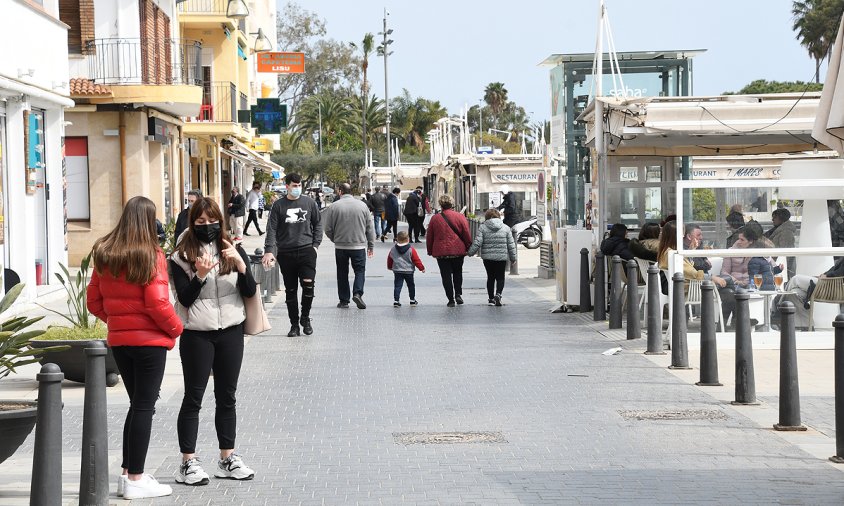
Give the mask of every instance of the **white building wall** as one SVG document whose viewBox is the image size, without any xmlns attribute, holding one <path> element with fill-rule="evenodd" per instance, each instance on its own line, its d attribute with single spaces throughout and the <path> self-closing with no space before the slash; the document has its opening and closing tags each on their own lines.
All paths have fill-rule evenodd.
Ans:
<svg viewBox="0 0 844 506">
<path fill-rule="evenodd" d="M 274 52 L 280 50 L 277 46 L 277 10 L 276 2 L 269 0 L 254 0 L 247 3 L 251 13 L 247 18 L 247 29 L 250 48 L 254 47 L 256 35 L 250 35 L 257 32 L 260 27 L 272 43 Z M 256 104 L 256 99 L 262 97 L 262 86 L 269 86 L 270 90 L 268 98 L 278 97 L 278 75 L 273 73 L 257 73 L 257 58 L 254 54 L 250 57 L 249 66 L 249 76 L 251 91 L 251 104 Z M 270 139 L 275 150 L 280 148 L 280 135 L 262 135 L 261 137 Z"/>
</svg>

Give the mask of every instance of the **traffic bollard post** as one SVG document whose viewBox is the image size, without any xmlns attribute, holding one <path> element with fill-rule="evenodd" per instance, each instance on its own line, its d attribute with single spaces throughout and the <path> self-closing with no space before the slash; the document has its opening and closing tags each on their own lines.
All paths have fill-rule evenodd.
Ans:
<svg viewBox="0 0 844 506">
<path fill-rule="evenodd" d="M 803 431 L 807 430 L 801 422 L 798 372 L 794 315 L 796 310 L 793 303 L 786 301 L 779 305 L 779 310 L 781 315 L 780 338 L 780 371 L 779 394 L 779 422 L 772 427 L 779 431 Z"/>
<path fill-rule="evenodd" d="M 716 314 L 714 293 L 715 287 L 712 281 L 706 280 L 701 283 L 701 316 L 700 353 L 700 381 L 695 384 L 702 386 L 723 386 L 719 381 L 715 314 Z"/>
<path fill-rule="evenodd" d="M 31 483 L 30 506 L 51 506 L 61 503 L 62 491 L 62 437 L 62 394 L 61 385 L 64 375 L 55 363 L 44 364 L 35 378 L 39 383 Z"/>
<path fill-rule="evenodd" d="M 844 464 L 844 313 L 837 315 L 833 323 L 835 344 L 834 355 L 835 416 L 836 446 L 836 454 L 828 459 L 831 461 L 840 464 Z"/>
<path fill-rule="evenodd" d="M 756 399 L 754 366 L 753 361 L 752 344 L 749 311 L 749 293 L 736 293 L 736 306 L 734 314 L 735 328 L 735 399 L 731 404 L 740 405 L 755 405 L 759 404 Z"/>
<path fill-rule="evenodd" d="M 616 254 L 612 260 L 611 294 L 610 301 L 609 329 L 618 329 L 622 328 L 623 320 L 623 316 L 622 307 L 624 294 L 622 288 L 622 278 L 623 272 L 622 259 Z"/>
<path fill-rule="evenodd" d="M 648 279 L 647 288 L 648 292 L 647 307 L 647 350 L 644 354 L 653 355 L 664 355 L 662 335 L 662 319 L 660 299 L 661 293 L 661 289 L 659 277 L 659 267 L 655 264 L 651 264 L 648 268 L 647 273 Z"/>
<path fill-rule="evenodd" d="M 589 278 L 589 252 L 587 248 L 582 248 L 580 252 L 581 257 L 580 264 L 580 291 L 579 312 L 584 313 L 591 311 L 591 298 Z"/>
<path fill-rule="evenodd" d="M 627 338 L 629 340 L 641 338 L 641 322 L 639 314 L 638 293 L 638 265 L 636 261 L 632 259 L 627 262 Z"/>
<path fill-rule="evenodd" d="M 106 345 L 101 341 L 93 341 L 85 348 L 86 362 L 86 374 L 83 416 L 83 430 L 82 434 L 79 503 L 87 505 L 108 505 L 109 484 L 108 479 L 108 441 L 107 408 L 105 376 L 105 360 L 107 353 Z"/>
<path fill-rule="evenodd" d="M 672 278 L 673 288 L 673 292 L 672 309 L 671 364 L 668 368 L 675 369 L 690 369 L 688 355 L 687 330 L 685 303 L 685 282 L 683 273 L 675 273 Z"/>
<path fill-rule="evenodd" d="M 602 252 L 598 251 L 595 255 L 594 293 L 594 304 L 593 321 L 602 321 L 607 319 L 606 306 L 606 267 L 605 258 Z"/>
</svg>

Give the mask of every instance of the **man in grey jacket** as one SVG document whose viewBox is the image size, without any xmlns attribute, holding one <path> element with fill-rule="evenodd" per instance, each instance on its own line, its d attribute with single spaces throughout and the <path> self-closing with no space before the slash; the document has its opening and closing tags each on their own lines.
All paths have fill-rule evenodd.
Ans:
<svg viewBox="0 0 844 506">
<path fill-rule="evenodd" d="M 335 244 L 335 256 L 337 271 L 337 282 L 339 299 L 338 308 L 349 308 L 350 297 L 359 309 L 366 309 L 363 299 L 366 259 L 374 256 L 375 232 L 367 205 L 351 195 L 351 186 L 347 183 L 343 183 L 336 189 L 340 197 L 325 211 L 324 222 L 325 235 Z M 353 290 L 350 290 L 348 277 L 350 261 L 354 272 Z"/>
</svg>

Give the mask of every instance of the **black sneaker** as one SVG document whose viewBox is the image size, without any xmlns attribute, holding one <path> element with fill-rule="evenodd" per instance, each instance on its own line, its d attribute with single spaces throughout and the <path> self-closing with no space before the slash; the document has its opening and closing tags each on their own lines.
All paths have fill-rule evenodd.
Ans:
<svg viewBox="0 0 844 506">
<path fill-rule="evenodd" d="M 245 236 L 249 236 L 252 235 L 245 232 L 242 234 Z"/>
<path fill-rule="evenodd" d="M 264 235 L 265 232 L 259 231 L 259 236 L 260 236 Z"/>
<path fill-rule="evenodd" d="M 489 298 L 488 301 L 488 305 L 490 306 L 494 306 L 495 304 L 495 302 L 493 298 Z"/>
<path fill-rule="evenodd" d="M 287 337 L 296 337 L 301 335 L 300 332 L 300 328 L 298 324 L 292 324 L 290 329 L 287 335 Z"/>
<path fill-rule="evenodd" d="M 380 239 L 382 243 L 385 242 L 385 238 L 386 238 L 383 234 L 380 238 Z"/>
<path fill-rule="evenodd" d="M 398 301 L 394 301 L 393 306 L 394 307 L 399 308 L 397 307 L 401 307 L 401 303 Z"/>
<path fill-rule="evenodd" d="M 501 299 L 502 298 L 501 294 L 496 294 L 494 297 L 494 305 L 497 306 L 502 306 Z"/>
<path fill-rule="evenodd" d="M 447 304 L 447 307 L 455 307 L 455 301 L 453 300 L 449 300 Z"/>
<path fill-rule="evenodd" d="M 342 302 L 342 301 L 337 304 L 337 308 L 346 309 L 347 309 L 350 307 L 348 302 Z"/>
<path fill-rule="evenodd" d="M 411 300 L 409 304 L 412 306 L 416 306 L 418 305 L 418 301 L 414 300 Z"/>
<path fill-rule="evenodd" d="M 358 294 L 355 294 L 352 299 L 356 305 L 359 309 L 366 309 L 366 305 L 362 299 L 362 295 Z"/>
<path fill-rule="evenodd" d="M 464 302 L 461 295 L 457 295 L 456 294 L 455 299 L 456 304 L 460 305 L 464 304 Z"/>
<path fill-rule="evenodd" d="M 311 324 L 312 319 L 303 317 L 300 321 L 302 327 L 302 331 L 305 335 L 309 335 L 313 334 L 313 328 Z"/>
</svg>

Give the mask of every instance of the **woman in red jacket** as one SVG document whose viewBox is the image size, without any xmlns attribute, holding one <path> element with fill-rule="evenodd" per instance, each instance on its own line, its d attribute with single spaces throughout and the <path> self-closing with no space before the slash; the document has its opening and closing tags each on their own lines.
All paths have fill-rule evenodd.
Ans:
<svg viewBox="0 0 844 506">
<path fill-rule="evenodd" d="M 465 256 L 472 242 L 469 230 L 468 222 L 462 214 L 452 210 L 454 202 L 450 195 L 445 194 L 439 197 L 438 202 L 442 211 L 432 217 L 428 226 L 426 237 L 427 253 L 436 258 L 441 273 L 442 283 L 448 299 L 447 307 L 455 307 L 455 304 L 463 304 L 462 293 L 462 269 Z"/>
<path fill-rule="evenodd" d="M 151 200 L 140 196 L 129 199 L 115 229 L 95 242 L 92 253 L 95 268 L 87 292 L 87 304 L 89 311 L 108 325 L 108 344 L 111 348 L 130 400 L 130 405 L 123 429 L 123 474 L 118 480 L 118 493 L 127 499 L 158 497 L 172 494 L 171 486 L 160 484 L 151 476 L 144 473 L 144 465 L 149 443 L 153 415 L 164 372 L 166 355 L 184 328 L 169 299 L 167 265 L 165 255 L 159 246 L 155 223 L 156 208 Z"/>
</svg>

